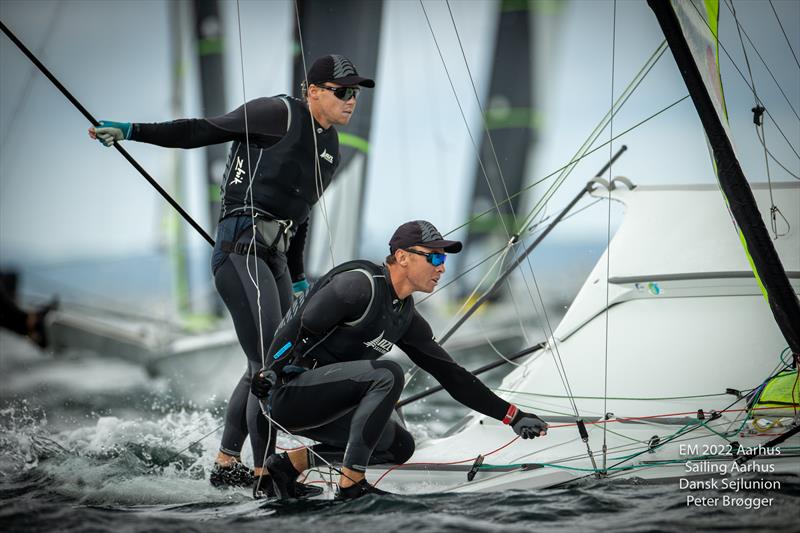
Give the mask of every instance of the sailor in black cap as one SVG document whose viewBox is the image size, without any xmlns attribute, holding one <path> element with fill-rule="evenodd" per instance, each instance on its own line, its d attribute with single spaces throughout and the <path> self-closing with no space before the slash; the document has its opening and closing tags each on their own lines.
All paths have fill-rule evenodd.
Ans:
<svg viewBox="0 0 800 533">
<path fill-rule="evenodd" d="M 305 448 L 269 457 L 265 464 L 279 496 L 283 498 L 299 496 L 295 490 L 298 474 L 314 465 L 315 454 L 342 465 L 338 499 L 353 499 L 368 493 L 385 493 L 367 483 L 364 473 L 369 463 L 404 463 L 414 452 L 414 439 L 392 413 L 404 385 L 403 371 L 397 363 L 379 359 L 396 344 L 415 364 L 432 375 L 456 400 L 468 407 L 508 424 L 524 439 L 546 434 L 547 424 L 535 415 L 524 412 L 495 395 L 473 375 L 456 363 L 436 341 L 429 325 L 415 309 L 412 293 L 417 292 L 431 293 L 444 275 L 447 253 L 458 253 L 462 247 L 461 242 L 444 239 L 430 222 L 418 220 L 402 224 L 389 241 L 390 253 L 383 266 L 360 260 L 348 262 L 335 268 L 315 282 L 304 297 L 296 301 L 281 323 L 268 353 L 272 364 L 253 377 L 252 392 L 266 401 L 271 419 L 292 433 L 318 441 L 311 454 Z"/>
<path fill-rule="evenodd" d="M 264 418 L 259 414 L 258 402 L 249 393 L 250 377 L 263 366 L 260 339 L 268 346 L 279 322 L 291 303 L 293 293 L 298 294 L 308 287 L 304 274 L 303 255 L 310 211 L 332 179 L 340 159 L 338 134 L 334 126 L 347 124 L 355 110 L 360 87 L 374 88 L 374 80 L 360 76 L 350 60 L 340 54 L 318 58 L 312 65 L 302 86 L 305 101 L 284 95 L 254 99 L 224 116 L 200 119 L 184 119 L 161 123 L 125 123 L 101 121 L 99 127 L 89 129 L 90 136 L 107 146 L 126 139 L 175 148 L 192 148 L 227 142 L 232 142 L 221 186 L 221 210 L 212 264 L 216 287 L 232 316 L 237 335 L 248 360 L 248 367 L 228 402 L 221 445 L 210 480 L 215 486 L 253 484 L 253 473 L 238 460 L 244 441 L 249 434 L 253 447 L 262 451 L 254 457 L 256 474 L 260 474 L 266 443 L 258 441 L 267 434 Z"/>
</svg>

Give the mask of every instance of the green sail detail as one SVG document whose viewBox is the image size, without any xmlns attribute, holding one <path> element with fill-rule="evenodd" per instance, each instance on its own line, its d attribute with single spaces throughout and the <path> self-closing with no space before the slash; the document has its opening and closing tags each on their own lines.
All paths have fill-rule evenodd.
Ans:
<svg viewBox="0 0 800 533">
<path fill-rule="evenodd" d="M 361 137 L 351 134 L 339 132 L 339 139 L 340 145 L 348 146 L 357 150 L 365 154 L 369 152 L 369 142 L 365 139 Z"/>
<path fill-rule="evenodd" d="M 489 130 L 500 129 L 512 129 L 525 128 L 533 130 L 537 130 L 541 128 L 543 124 L 543 115 L 539 112 L 530 108 L 494 107 L 486 110 L 485 117 L 485 121 L 486 125 Z"/>
<path fill-rule="evenodd" d="M 217 37 L 218 38 L 209 38 L 198 41 L 198 51 L 200 56 L 206 55 L 223 54 L 223 43 L 222 39 Z"/>
</svg>

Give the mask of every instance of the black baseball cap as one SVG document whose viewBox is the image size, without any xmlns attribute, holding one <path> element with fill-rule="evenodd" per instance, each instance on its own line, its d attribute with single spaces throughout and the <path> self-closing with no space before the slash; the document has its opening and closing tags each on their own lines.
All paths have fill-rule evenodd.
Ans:
<svg viewBox="0 0 800 533">
<path fill-rule="evenodd" d="M 408 248 L 412 246 L 419 245 L 425 246 L 429 248 L 441 248 L 448 253 L 457 253 L 461 251 L 463 244 L 459 241 L 445 240 L 437 229 L 429 221 L 418 220 L 405 223 L 398 227 L 389 241 L 390 253 L 394 254 L 395 250 Z"/>
<path fill-rule="evenodd" d="M 344 56 L 335 54 L 321 57 L 315 60 L 308 72 L 307 77 L 307 81 L 309 85 L 313 85 L 328 82 L 333 82 L 345 86 L 354 86 L 358 85 L 363 87 L 374 88 L 375 84 L 374 80 L 359 76 L 352 62 Z"/>
</svg>

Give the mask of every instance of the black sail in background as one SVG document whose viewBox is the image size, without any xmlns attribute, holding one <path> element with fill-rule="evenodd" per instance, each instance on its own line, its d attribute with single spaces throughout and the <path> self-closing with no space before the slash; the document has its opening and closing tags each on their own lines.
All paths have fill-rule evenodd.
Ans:
<svg viewBox="0 0 800 533">
<path fill-rule="evenodd" d="M 492 141 L 483 133 L 479 152 L 483 168 L 477 164 L 469 215 L 470 219 L 495 206 L 495 201 L 502 202 L 522 188 L 530 151 L 535 140 L 532 79 L 534 66 L 531 45 L 533 34 L 529 4 L 526 0 L 506 0 L 499 4 L 500 11 L 488 99 L 484 102 L 485 122 Z M 517 229 L 512 213 L 518 213 L 521 195 L 470 224 L 465 241 L 464 264 L 471 264 L 485 253 L 487 245 L 497 248 L 509 239 L 506 230 L 512 235 Z"/>
<path fill-rule="evenodd" d="M 223 115 L 228 111 L 226 107 L 223 56 L 223 44 L 222 23 L 220 19 L 219 5 L 217 0 L 194 0 L 194 19 L 202 102 L 202 116 L 211 117 Z M 229 146 L 225 143 L 205 147 L 206 164 L 210 206 L 210 221 L 209 233 L 213 234 L 216 230 L 217 219 L 220 208 L 220 186 Z"/>
<path fill-rule="evenodd" d="M 718 66 L 718 27 L 719 3 L 715 0 L 698 1 L 686 0 L 679 1 L 647 0 L 662 29 L 697 110 L 713 152 L 719 185 L 736 223 L 744 250 L 780 329 L 796 357 L 800 354 L 800 303 L 792 288 L 760 214 L 753 195 L 741 168 L 729 136 L 727 117 Z"/>
<path fill-rule="evenodd" d="M 323 218 L 319 204 L 312 214 L 309 232 L 309 242 L 306 248 L 306 271 L 313 275 L 319 275 L 332 267 L 328 230 L 333 241 L 334 261 L 338 263 L 357 257 L 361 234 L 363 201 L 366 189 L 365 181 L 374 95 L 375 89 L 363 89 L 358 99 L 357 109 L 348 126 L 338 126 L 341 154 L 341 160 L 333 184 L 324 195 L 328 222 Z M 318 56 L 333 54 L 345 55 L 354 63 L 360 75 L 376 79 L 383 5 L 381 0 L 366 1 L 362 0 L 299 0 L 297 1 L 307 70 Z M 300 84 L 306 78 L 299 40 L 299 33 L 295 31 L 294 95 L 300 97 Z M 376 80 L 376 86 L 380 86 L 381 80 Z"/>
</svg>

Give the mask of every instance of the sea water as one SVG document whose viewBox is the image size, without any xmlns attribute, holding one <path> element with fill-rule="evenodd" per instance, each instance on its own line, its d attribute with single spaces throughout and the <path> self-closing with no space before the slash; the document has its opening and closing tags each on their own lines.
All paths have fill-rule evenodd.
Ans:
<svg viewBox="0 0 800 533">
<path fill-rule="evenodd" d="M 677 483 L 649 484 L 637 480 L 613 481 L 586 480 L 556 489 L 473 494 L 452 493 L 370 496 L 344 504 L 330 501 L 293 502 L 253 501 L 249 489 L 214 489 L 207 481 L 220 438 L 224 401 L 198 406 L 174 396 L 164 379 L 149 377 L 141 368 L 100 354 L 70 353 L 58 356 L 42 352 L 25 341 L 0 332 L 0 368 L 3 386 L 0 395 L 0 531 L 237 531 L 270 530 L 284 532 L 332 531 L 397 533 L 436 531 L 633 531 L 748 530 L 796 531 L 800 520 L 800 476 L 773 476 L 780 490 L 710 488 L 695 492 L 680 488 Z M 440 393 L 409 411 L 410 428 L 417 438 L 438 435 L 467 412 Z M 730 500 L 728 505 L 686 501 L 692 495 L 709 499 Z M 769 505 L 743 504 L 764 498 L 772 499 Z M 288 447 L 294 443 L 283 439 L 278 443 Z M 497 375 L 483 378 L 496 383 Z M 244 460 L 251 461 L 245 447 Z"/>
</svg>

